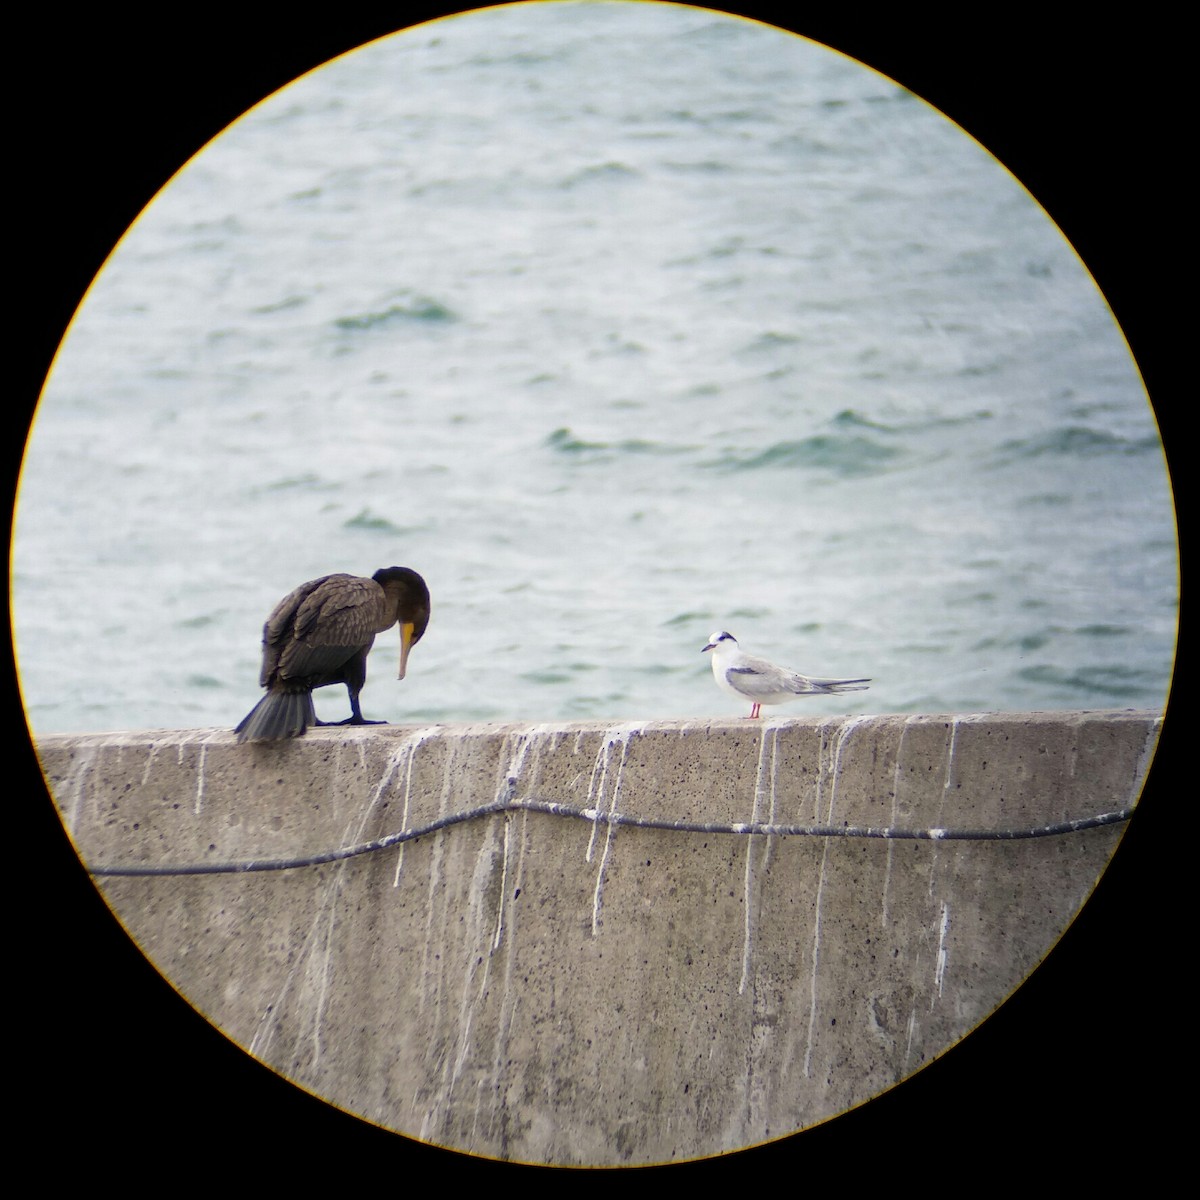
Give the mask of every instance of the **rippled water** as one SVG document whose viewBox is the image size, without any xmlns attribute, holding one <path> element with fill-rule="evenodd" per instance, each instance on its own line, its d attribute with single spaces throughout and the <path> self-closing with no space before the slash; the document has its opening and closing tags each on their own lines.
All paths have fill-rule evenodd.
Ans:
<svg viewBox="0 0 1200 1200">
<path fill-rule="evenodd" d="M 798 704 L 797 713 L 1161 706 L 1168 685 L 1175 633 L 1177 555 L 1169 486 L 1154 420 L 1124 341 L 1086 271 L 1044 213 L 993 159 L 932 109 L 872 71 L 803 39 L 696 9 L 617 3 L 493 9 L 409 31 L 363 48 L 277 93 L 199 155 L 146 211 L 110 260 L 74 323 L 43 397 L 23 476 L 14 550 L 14 616 L 23 690 L 35 731 L 232 724 L 256 701 L 260 623 L 279 596 L 317 574 L 411 564 L 430 582 L 434 618 L 402 684 L 395 683 L 396 634 L 378 640 L 363 701 L 366 714 L 399 721 L 691 716 L 739 711 L 713 684 L 700 648 L 714 628 L 730 628 L 747 648 L 814 675 L 871 675 L 870 692 Z M 343 691 L 318 695 L 321 716 L 345 715 Z M 63 638 L 85 608 L 90 638 Z"/>
</svg>

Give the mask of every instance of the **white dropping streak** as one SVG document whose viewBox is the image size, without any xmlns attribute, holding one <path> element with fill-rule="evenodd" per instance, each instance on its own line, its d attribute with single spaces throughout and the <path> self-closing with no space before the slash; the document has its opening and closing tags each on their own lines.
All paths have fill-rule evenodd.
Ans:
<svg viewBox="0 0 1200 1200">
<path fill-rule="evenodd" d="M 67 778 L 55 794 L 57 800 L 69 795 L 70 800 L 65 809 L 66 815 L 65 821 L 67 829 L 73 836 L 79 822 L 80 809 L 87 791 L 87 780 L 95 761 L 97 749 L 94 744 L 84 743 L 77 749 L 77 755 L 72 761 Z"/>
<path fill-rule="evenodd" d="M 518 780 L 523 769 L 530 745 L 532 731 L 524 731 L 516 737 L 515 745 L 511 745 L 512 735 L 507 735 L 505 741 L 510 747 L 506 765 L 497 782 L 496 793 L 499 798 L 509 779 Z"/>
<path fill-rule="evenodd" d="M 943 790 L 948 794 L 951 790 L 955 780 L 956 757 L 959 728 L 959 721 L 957 717 L 952 721 L 950 743 L 948 749 L 946 775 Z"/>
<path fill-rule="evenodd" d="M 413 764 L 415 760 L 415 746 L 410 746 L 405 765 L 404 788 L 404 795 L 401 819 L 401 828 L 407 830 L 410 810 Z M 398 887 L 403 867 L 405 843 L 399 843 L 393 882 L 393 888 Z"/>
<path fill-rule="evenodd" d="M 594 807 L 598 815 L 602 810 L 614 747 L 620 746 L 620 755 L 609 797 L 607 811 L 610 816 L 617 812 L 623 772 L 627 758 L 629 739 L 643 729 L 640 724 L 608 731 L 596 760 L 589 785 L 588 806 L 592 807 L 593 794 L 596 801 Z M 601 921 L 601 911 L 604 881 L 615 828 L 613 823 L 607 822 L 604 848 L 598 863 L 593 901 L 592 934 L 597 937 Z M 597 822 L 594 822 L 585 861 L 593 861 Z M 597 773 L 600 781 L 597 787 Z"/>
<path fill-rule="evenodd" d="M 327 903 L 325 928 L 319 936 L 320 949 L 310 953 L 305 976 L 306 985 L 315 979 L 316 997 L 311 1008 L 311 1069 L 315 1070 L 319 1064 L 321 1053 L 321 1039 L 324 1012 L 333 970 L 333 958 L 337 884 L 334 888 L 335 894 Z"/>
<path fill-rule="evenodd" d="M 911 718 L 905 718 L 896 752 L 893 780 L 890 826 L 894 829 L 898 822 L 899 796 L 902 780 L 902 768 L 904 761 L 904 745 Z M 888 838 L 887 843 L 887 853 L 881 914 L 881 924 L 885 929 L 889 927 L 889 905 L 890 887 L 895 847 L 893 839 Z"/>
<path fill-rule="evenodd" d="M 218 736 L 222 731 L 217 730 L 203 736 L 201 740 L 197 761 L 197 789 L 194 813 L 199 816 L 202 808 L 205 785 L 205 766 L 206 752 L 210 741 L 214 736 Z"/>
<path fill-rule="evenodd" d="M 194 815 L 198 817 L 202 810 L 205 781 L 205 753 L 207 748 L 206 744 L 201 744 L 197 759 L 197 785 Z"/>
<path fill-rule="evenodd" d="M 320 892 L 313 921 L 308 935 L 304 940 L 293 967 L 285 979 L 272 1004 L 261 1012 L 258 1028 L 250 1045 L 250 1053 L 263 1059 L 274 1037 L 274 1025 L 295 980 L 299 981 L 295 1003 L 296 1010 L 297 1044 L 306 1033 L 311 1043 L 310 1069 L 316 1071 L 320 1061 L 324 1012 L 334 971 L 336 915 L 343 882 L 350 860 L 342 860 L 335 865 L 328 880 Z M 340 845 L 353 845 L 360 841 L 370 815 L 382 791 L 382 784 L 369 804 L 362 807 L 356 818 L 351 816 L 341 831 Z"/>
<path fill-rule="evenodd" d="M 818 972 L 821 937 L 821 909 L 826 860 L 830 838 L 823 840 L 822 856 L 815 899 L 813 929 L 813 943 L 811 959 L 810 986 L 810 1012 L 803 1070 L 805 1078 L 811 1077 L 811 1060 L 816 1017 L 818 1005 L 817 994 Z"/>
<path fill-rule="evenodd" d="M 140 783 L 140 787 L 145 787 L 150 775 L 151 770 L 159 749 L 158 743 L 152 742 L 150 745 Z"/>
<path fill-rule="evenodd" d="M 502 814 L 502 845 L 496 850 L 494 825 L 488 821 L 476 858 L 465 916 L 468 932 L 467 947 L 482 946 L 486 937 L 491 943 L 487 953 L 479 954 L 473 949 L 469 949 L 460 1002 L 458 1050 L 450 1072 L 446 1100 L 450 1102 L 450 1092 L 459 1082 L 469 1057 L 483 1047 L 475 1042 L 472 1036 L 475 1017 L 486 1001 L 494 953 L 502 942 L 503 914 L 508 886 L 511 813 Z M 492 890 L 490 885 L 495 873 L 497 857 L 500 861 L 500 885 L 495 920 L 490 936 L 487 899 Z"/>
<path fill-rule="evenodd" d="M 762 727 L 750 824 L 760 823 L 763 798 L 769 790 L 769 823 L 774 823 L 776 815 L 776 796 L 775 791 L 778 741 L 778 727 L 769 723 Z M 764 840 L 752 834 L 747 845 L 744 884 L 744 938 L 741 977 L 738 990 L 739 995 L 744 994 L 749 979 L 752 946 L 754 904 L 753 887 L 755 842 Z M 762 859 L 763 868 L 767 866 L 771 851 L 771 838 L 765 839 Z"/>
<path fill-rule="evenodd" d="M 401 817 L 401 829 L 408 829 L 413 768 L 416 751 L 420 744 L 439 730 L 434 726 L 414 731 L 390 754 L 387 766 L 377 786 L 367 811 L 376 805 L 386 793 L 400 768 L 404 767 L 403 792 L 403 801 Z M 397 848 L 397 860 L 392 887 L 398 886 L 403 864 L 405 843 L 401 842 Z"/>
<path fill-rule="evenodd" d="M 829 805 L 825 818 L 825 824 L 831 824 L 835 803 L 837 788 L 841 770 L 841 762 L 843 749 L 849 740 L 851 733 L 867 718 L 859 716 L 845 719 L 839 729 L 834 749 L 834 757 L 832 769 L 833 778 L 829 798 Z"/>
<path fill-rule="evenodd" d="M 779 725 L 769 722 L 764 725 L 755 788 L 755 820 L 759 820 L 760 802 L 765 792 L 769 799 L 767 815 L 767 823 L 775 825 L 777 817 L 776 791 Z M 766 787 L 764 789 L 764 754 L 766 738 L 770 732 L 770 764 Z M 764 844 L 763 867 L 768 864 L 774 844 L 773 839 L 768 837 Z"/>
<path fill-rule="evenodd" d="M 943 786 L 943 796 L 938 815 L 943 815 L 946 802 L 956 784 L 957 772 L 957 749 L 960 724 L 959 718 L 955 717 L 951 724 L 951 734 L 947 752 L 946 773 Z M 936 850 L 930 857 L 930 865 L 927 894 L 932 898 L 935 890 L 935 880 L 938 861 Z M 947 830 L 941 827 L 934 827 L 927 832 L 935 843 L 943 839 Z"/>
<path fill-rule="evenodd" d="M 1129 793 L 1129 800 L 1136 799 L 1143 784 L 1156 750 L 1161 728 L 1161 720 L 1153 720 L 1149 725 L 1144 743 L 1134 769 L 1132 783 Z"/>
<path fill-rule="evenodd" d="M 542 732 L 541 728 L 521 733 L 510 750 L 505 768 L 497 779 L 496 800 L 500 800 L 508 792 L 510 779 L 515 784 L 524 769 L 532 738 Z M 503 817 L 503 844 L 501 854 L 501 883 L 496 914 L 496 922 L 492 942 L 492 951 L 498 949 L 503 938 L 505 905 L 507 896 L 510 841 L 511 815 L 506 813 Z M 537 760 L 535 756 L 534 777 L 537 773 Z M 506 736 L 506 744 L 511 740 Z"/>
<path fill-rule="evenodd" d="M 504 929 L 504 915 L 507 892 L 507 884 L 509 860 L 510 836 L 510 815 L 506 813 L 503 817 L 503 842 L 501 854 L 501 880 L 499 892 L 499 901 L 497 905 L 496 922 L 492 943 L 492 951 L 498 949 L 501 943 Z"/>
<path fill-rule="evenodd" d="M 935 970 L 935 981 L 939 999 L 941 996 L 947 961 L 946 937 L 949 925 L 949 918 L 948 905 L 943 903 Z"/>
<path fill-rule="evenodd" d="M 825 723 L 821 723 L 817 730 L 818 742 L 817 750 L 818 754 L 817 768 L 813 794 L 813 801 L 812 820 L 817 823 L 821 822 L 822 804 L 822 796 L 825 770 L 824 757 Z"/>
<path fill-rule="evenodd" d="M 1075 718 L 1073 724 L 1073 735 L 1070 740 L 1068 748 L 1068 774 L 1071 779 L 1075 778 L 1078 761 L 1079 739 L 1080 731 L 1086 718 L 1082 716 Z"/>
</svg>

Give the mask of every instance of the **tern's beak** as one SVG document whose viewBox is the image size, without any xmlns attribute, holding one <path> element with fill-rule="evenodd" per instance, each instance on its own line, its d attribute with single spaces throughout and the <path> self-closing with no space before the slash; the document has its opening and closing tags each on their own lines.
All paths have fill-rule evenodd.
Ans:
<svg viewBox="0 0 1200 1200">
<path fill-rule="evenodd" d="M 401 637 L 401 646 L 398 679 L 405 678 L 407 660 L 413 641 L 413 635 L 415 627 L 413 622 L 402 622 L 400 627 Z"/>
<path fill-rule="evenodd" d="M 710 642 L 703 647 L 701 653 L 706 652 L 715 648 L 716 644 L 715 642 Z"/>
</svg>

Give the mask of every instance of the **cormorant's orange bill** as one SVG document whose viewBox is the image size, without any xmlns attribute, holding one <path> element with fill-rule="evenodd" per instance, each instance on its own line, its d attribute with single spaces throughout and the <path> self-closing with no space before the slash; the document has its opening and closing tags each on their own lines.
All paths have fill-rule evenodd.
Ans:
<svg viewBox="0 0 1200 1200">
<path fill-rule="evenodd" d="M 401 637 L 401 648 L 398 679 L 405 678 L 407 659 L 412 645 L 415 626 L 412 621 L 402 622 L 400 627 Z"/>
</svg>

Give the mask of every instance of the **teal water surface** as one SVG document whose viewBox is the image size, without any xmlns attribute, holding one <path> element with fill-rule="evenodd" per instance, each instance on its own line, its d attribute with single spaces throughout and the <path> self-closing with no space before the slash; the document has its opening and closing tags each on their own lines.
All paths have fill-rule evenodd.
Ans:
<svg viewBox="0 0 1200 1200">
<path fill-rule="evenodd" d="M 325 573 L 410 564 L 429 580 L 434 616 L 403 683 L 395 683 L 396 634 L 378 639 L 363 703 L 368 715 L 401 721 L 697 718 L 740 711 L 713 683 L 700 649 L 715 628 L 731 629 L 746 648 L 813 675 L 872 677 L 871 691 L 796 704 L 807 714 L 1162 706 L 1176 637 L 1177 554 L 1170 488 L 1152 411 L 1119 329 L 1081 262 L 1038 206 L 986 152 L 924 103 L 869 69 L 795 36 L 704 10 L 643 3 L 562 4 L 490 9 L 406 31 L 360 49 L 278 92 L 200 153 L 166 188 L 117 247 L 74 322 L 46 387 L 27 455 L 14 538 L 14 623 L 23 691 L 34 731 L 233 725 L 256 700 L 260 625 L 274 602 L 299 582 Z M 318 695 L 321 716 L 345 715 L 340 688 Z"/>
</svg>

